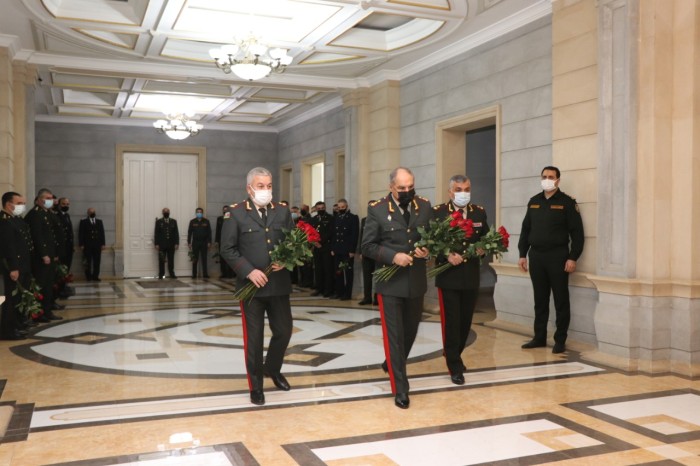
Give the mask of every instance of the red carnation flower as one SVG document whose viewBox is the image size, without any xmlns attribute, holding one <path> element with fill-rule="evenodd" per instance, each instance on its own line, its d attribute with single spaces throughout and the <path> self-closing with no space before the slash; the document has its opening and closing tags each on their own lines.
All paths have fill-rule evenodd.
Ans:
<svg viewBox="0 0 700 466">
<path fill-rule="evenodd" d="M 452 218 L 457 219 L 463 219 L 463 215 L 462 212 L 456 211 L 454 211 L 451 215 Z"/>
</svg>

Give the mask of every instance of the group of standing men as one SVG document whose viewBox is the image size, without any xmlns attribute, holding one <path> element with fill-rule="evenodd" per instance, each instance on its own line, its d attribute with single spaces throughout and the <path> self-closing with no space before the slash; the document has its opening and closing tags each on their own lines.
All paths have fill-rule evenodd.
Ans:
<svg viewBox="0 0 700 466">
<path fill-rule="evenodd" d="M 69 213 L 70 202 L 68 198 L 57 199 L 49 189 L 40 189 L 32 207 L 28 210 L 25 198 L 17 192 L 5 192 L 2 197 L 2 211 L 0 215 L 0 268 L 3 278 L 5 300 L 2 306 L 0 322 L 0 339 L 20 340 L 26 337 L 28 328 L 34 325 L 63 319 L 54 312 L 65 307 L 55 301 L 59 298 L 65 298 L 71 295 L 66 278 L 72 264 L 74 249 L 74 235 L 73 226 Z M 89 208 L 87 217 L 81 220 L 79 227 L 79 246 L 83 252 L 87 280 L 99 281 L 100 255 L 105 246 L 104 229 L 101 220 L 95 218 L 95 208 Z M 31 285 L 33 279 L 39 290 L 41 312 L 31 318 L 20 313 L 21 293 L 15 292 L 18 288 L 33 292 Z M 57 274 L 60 265 L 63 270 L 63 277 Z"/>
<path fill-rule="evenodd" d="M 485 209 L 471 202 L 471 182 L 465 175 L 452 176 L 448 185 L 449 201 L 432 208 L 429 200 L 415 194 L 414 174 L 408 168 L 398 167 L 390 173 L 388 196 L 370 203 L 362 234 L 361 255 L 376 262 L 377 267 L 396 265 L 399 271 L 389 280 L 376 283 L 386 360 L 381 366 L 389 375 L 395 406 L 406 410 L 410 405 L 406 362 L 416 337 L 423 310 L 423 300 L 427 289 L 426 266 L 429 250 L 414 246 L 420 238 L 418 227 L 426 227 L 431 219 L 447 217 L 459 211 L 463 218 L 472 220 L 475 233 L 463 242 L 462 248 L 437 259 L 438 263 L 448 262 L 453 266 L 436 277 L 441 313 L 444 354 L 451 381 L 458 385 L 464 384 L 465 365 L 462 356 L 470 330 L 479 289 L 479 261 L 466 256 L 466 249 L 489 231 Z M 223 223 L 221 255 L 237 274 L 239 288 L 251 282 L 260 289 L 253 298 L 240 304 L 244 330 L 244 347 L 251 402 L 258 405 L 264 404 L 263 377 L 268 375 L 279 389 L 290 390 L 290 384 L 281 372 L 284 354 L 291 337 L 292 323 L 290 300 L 291 284 L 289 273 L 270 261 L 269 253 L 293 222 L 286 203 L 272 203 L 272 174 L 260 166 L 249 172 L 247 178 L 248 199 L 232 206 L 229 220 Z M 545 345 L 550 292 L 554 293 L 557 314 L 554 353 L 564 352 L 569 321 L 568 275 L 575 270 L 576 261 L 583 251 L 583 226 L 576 201 L 558 190 L 560 173 L 556 167 L 545 167 L 542 172 L 542 192 L 530 200 L 519 243 L 520 267 L 526 270 L 528 251 L 530 256 L 531 278 L 535 295 L 535 338 L 522 346 L 527 349 Z M 272 335 L 267 355 L 263 357 L 264 316 L 267 312 Z M 272 271 L 268 276 L 263 270 L 272 265 Z M 324 227 L 316 222 L 316 229 Z"/>
</svg>

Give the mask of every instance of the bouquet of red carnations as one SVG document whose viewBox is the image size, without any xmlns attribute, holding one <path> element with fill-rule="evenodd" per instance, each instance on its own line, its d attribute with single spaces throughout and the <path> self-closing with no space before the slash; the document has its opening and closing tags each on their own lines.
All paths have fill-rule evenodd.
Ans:
<svg viewBox="0 0 700 466">
<path fill-rule="evenodd" d="M 309 224 L 303 221 L 299 221 L 293 229 L 286 232 L 285 238 L 276 245 L 270 255 L 271 262 L 263 272 L 268 276 L 272 273 L 272 265 L 277 264 L 291 271 L 297 266 L 301 266 L 313 256 L 312 244 L 321 242 L 321 237 L 317 230 Z M 251 282 L 234 293 L 234 299 L 246 301 L 252 299 L 259 288 Z"/>
<path fill-rule="evenodd" d="M 505 227 L 501 226 L 497 230 L 492 226 L 488 232 L 476 242 L 470 245 L 467 253 L 468 257 L 480 257 L 488 255 L 493 255 L 497 258 L 501 257 L 503 252 L 507 252 L 509 245 L 509 238 L 510 236 Z M 479 249 L 483 251 L 483 255 L 479 255 L 477 252 Z"/>
<path fill-rule="evenodd" d="M 20 295 L 20 301 L 18 305 L 18 311 L 25 316 L 33 318 L 40 316 L 43 312 L 42 307 L 40 302 L 43 301 L 43 295 L 41 294 L 41 290 L 34 279 L 32 278 L 28 289 L 24 288 L 18 280 L 16 283 L 16 288 L 12 291 L 12 296 Z"/>
</svg>

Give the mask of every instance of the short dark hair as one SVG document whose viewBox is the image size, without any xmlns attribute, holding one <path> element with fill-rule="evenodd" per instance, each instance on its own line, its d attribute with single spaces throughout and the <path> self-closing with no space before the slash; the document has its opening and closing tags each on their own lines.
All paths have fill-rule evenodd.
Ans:
<svg viewBox="0 0 700 466">
<path fill-rule="evenodd" d="M 313 206 L 316 207 L 320 205 L 324 205 L 325 207 L 325 202 L 321 201 L 319 201 Z"/>
<path fill-rule="evenodd" d="M 21 197 L 20 193 L 10 191 L 5 193 L 4 193 L 2 197 L 2 206 L 3 208 L 9 203 L 13 200 L 14 197 Z"/>
<path fill-rule="evenodd" d="M 547 166 L 542 169 L 541 174 L 542 175 L 544 171 L 548 170 L 555 171 L 557 179 L 561 178 L 560 177 L 560 171 L 557 167 L 553 166 Z"/>
<path fill-rule="evenodd" d="M 203 208 L 199 207 L 197 207 L 196 210 L 196 212 L 201 211 L 203 212 Z"/>
</svg>

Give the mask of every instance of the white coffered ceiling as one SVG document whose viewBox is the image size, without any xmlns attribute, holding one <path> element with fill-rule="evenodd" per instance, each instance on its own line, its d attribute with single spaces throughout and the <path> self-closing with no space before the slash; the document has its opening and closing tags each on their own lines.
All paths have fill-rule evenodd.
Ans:
<svg viewBox="0 0 700 466">
<path fill-rule="evenodd" d="M 15 58 L 38 66 L 37 120 L 49 121 L 149 125 L 167 110 L 191 110 L 206 129 L 236 129 L 278 131 L 339 104 L 341 91 L 364 87 L 388 79 L 401 79 L 552 12 L 549 0 L 121 0 L 12 0 L 0 17 L 0 45 L 11 47 Z M 253 34 L 259 36 L 266 45 L 288 49 L 294 61 L 284 72 L 251 83 L 216 69 L 207 51 Z"/>
</svg>

